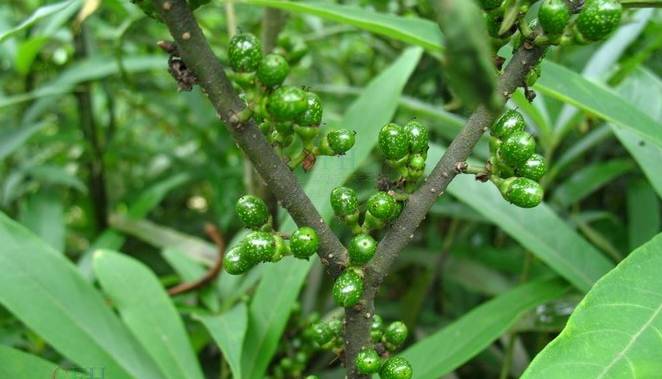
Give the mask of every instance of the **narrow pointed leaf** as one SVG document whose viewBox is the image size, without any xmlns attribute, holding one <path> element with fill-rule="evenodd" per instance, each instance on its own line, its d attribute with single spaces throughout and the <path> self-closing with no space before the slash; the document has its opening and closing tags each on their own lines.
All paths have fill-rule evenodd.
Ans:
<svg viewBox="0 0 662 379">
<path fill-rule="evenodd" d="M 241 357 L 247 325 L 247 308 L 244 303 L 240 303 L 227 312 L 217 316 L 199 315 L 194 315 L 195 319 L 199 320 L 207 329 L 223 353 L 225 358 L 235 378 L 242 378 L 242 374 Z"/>
</svg>

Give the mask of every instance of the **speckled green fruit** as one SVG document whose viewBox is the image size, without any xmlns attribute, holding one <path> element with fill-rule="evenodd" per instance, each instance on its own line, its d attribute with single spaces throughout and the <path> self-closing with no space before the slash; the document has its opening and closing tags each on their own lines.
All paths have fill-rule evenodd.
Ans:
<svg viewBox="0 0 662 379">
<path fill-rule="evenodd" d="M 408 335 L 408 330 L 406 326 L 403 322 L 399 321 L 395 321 L 387 326 L 385 330 L 383 338 L 385 343 L 392 346 L 396 348 L 402 345 L 406 339 Z"/>
<path fill-rule="evenodd" d="M 319 238 L 316 231 L 312 228 L 308 227 L 301 227 L 292 234 L 290 238 L 290 249 L 292 253 L 296 258 L 307 259 L 311 256 L 317 253 L 319 245 Z"/>
<path fill-rule="evenodd" d="M 515 177 L 506 179 L 504 186 L 503 184 L 504 191 L 502 191 L 503 197 L 509 202 L 521 208 L 532 208 L 540 204 L 544 195 L 542 187 L 536 182 L 530 179 L 522 177 Z"/>
<path fill-rule="evenodd" d="M 277 54 L 268 54 L 262 58 L 257 70 L 257 77 L 266 87 L 273 87 L 282 84 L 288 75 L 290 68 L 285 58 Z"/>
<path fill-rule="evenodd" d="M 299 125 L 306 126 L 317 126 L 321 124 L 323 113 L 323 109 L 322 105 L 321 100 L 318 95 L 312 92 L 305 92 L 305 98 L 306 106 L 304 111 L 300 115 L 297 121 Z"/>
<path fill-rule="evenodd" d="M 397 205 L 395 200 L 392 196 L 385 192 L 378 192 L 369 198 L 367 205 L 368 211 L 375 217 L 382 220 L 388 220 L 392 218 L 396 212 Z"/>
<path fill-rule="evenodd" d="M 480 7 L 484 10 L 491 10 L 500 7 L 503 2 L 503 0 L 479 0 Z"/>
<path fill-rule="evenodd" d="M 578 17 L 575 24 L 576 30 L 584 40 L 591 41 L 598 41 L 604 39 L 614 30 L 619 26 L 622 13 L 622 6 L 618 0 L 587 0 Z"/>
<path fill-rule="evenodd" d="M 264 201 L 256 196 L 250 195 L 244 195 L 236 202 L 235 210 L 241 221 L 249 228 L 258 228 L 266 224 L 269 218 L 269 211 Z"/>
<path fill-rule="evenodd" d="M 372 348 L 363 348 L 358 354 L 355 359 L 355 364 L 358 372 L 365 374 L 371 374 L 375 373 L 380 370 L 381 364 L 381 359 L 378 353 Z"/>
<path fill-rule="evenodd" d="M 409 167 L 413 169 L 413 170 L 420 171 L 424 170 L 426 162 L 426 158 L 421 154 L 415 154 L 413 155 L 412 155 L 409 161 Z"/>
<path fill-rule="evenodd" d="M 334 333 L 333 331 L 326 322 L 317 322 L 311 326 L 311 335 L 315 343 L 316 343 L 320 346 L 324 345 L 331 341 L 334 337 Z"/>
<path fill-rule="evenodd" d="M 259 66 L 262 56 L 262 49 L 260 41 L 253 35 L 249 33 L 239 33 L 230 40 L 228 51 L 228 57 L 230 65 L 235 72 L 254 72 Z"/>
<path fill-rule="evenodd" d="M 337 318 L 334 318 L 330 320 L 329 319 L 328 324 L 329 328 L 331 331 L 334 337 L 338 337 L 342 336 L 343 332 L 343 321 Z"/>
<path fill-rule="evenodd" d="M 390 358 L 385 361 L 380 370 L 379 374 L 381 379 L 411 379 L 413 375 L 413 370 L 409 362 L 403 357 L 396 356 Z"/>
<path fill-rule="evenodd" d="M 270 261 L 276 250 L 276 244 L 272 235 L 269 232 L 255 231 L 248 234 L 241 243 L 241 247 L 242 251 L 250 261 L 254 263 Z"/>
<path fill-rule="evenodd" d="M 564 0 L 544 0 L 539 9 L 538 16 L 538 20 L 544 32 L 549 35 L 554 36 L 562 34 L 570 19 L 570 10 Z"/>
<path fill-rule="evenodd" d="M 546 167 L 544 157 L 539 154 L 533 154 L 524 164 L 519 167 L 515 169 L 515 173 L 519 176 L 527 178 L 535 181 L 539 181 L 544 175 L 546 171 Z"/>
<path fill-rule="evenodd" d="M 305 91 L 299 88 L 291 86 L 282 86 L 277 89 L 269 96 L 266 107 L 270 115 L 279 121 L 293 121 L 307 110 L 307 96 Z"/>
<path fill-rule="evenodd" d="M 240 245 L 237 245 L 227 251 L 224 257 L 223 267 L 228 274 L 235 275 L 239 275 L 244 273 L 248 271 L 253 265 L 252 261 L 246 256 L 241 249 Z"/>
<path fill-rule="evenodd" d="M 337 305 L 347 308 L 356 305 L 359 301 L 363 293 L 364 287 L 362 276 L 350 269 L 345 271 L 335 280 L 332 291 L 334 300 Z"/>
<path fill-rule="evenodd" d="M 427 128 L 421 123 L 415 120 L 411 120 L 403 126 L 407 134 L 409 142 L 409 152 L 418 154 L 426 153 L 429 148 L 429 132 Z"/>
<path fill-rule="evenodd" d="M 333 189 L 330 196 L 330 202 L 334 211 L 336 215 L 341 217 L 351 215 L 358 211 L 358 197 L 356 191 L 350 188 L 346 187 L 338 187 Z"/>
<path fill-rule="evenodd" d="M 491 128 L 491 135 L 495 137 L 503 139 L 507 137 L 516 132 L 524 131 L 526 125 L 523 117 L 520 113 L 514 110 L 509 109 L 500 116 L 494 123 Z"/>
<path fill-rule="evenodd" d="M 354 146 L 355 142 L 355 138 L 356 132 L 345 129 L 337 129 L 339 130 L 334 130 L 328 133 L 327 137 L 330 148 L 338 155 L 344 154 L 348 151 Z"/>
<path fill-rule="evenodd" d="M 371 260 L 374 256 L 377 248 L 377 242 L 370 235 L 364 234 L 359 234 L 352 238 L 349 244 L 348 249 L 349 258 L 351 263 L 355 265 L 362 265 L 366 263 Z"/>
<path fill-rule="evenodd" d="M 378 315 L 374 315 L 373 318 L 373 322 L 372 320 L 370 335 L 371 333 L 371 339 L 374 343 L 375 342 L 381 341 L 384 331 L 384 323 L 382 317 Z"/>
<path fill-rule="evenodd" d="M 528 160 L 535 152 L 536 144 L 535 140 L 532 135 L 524 131 L 512 133 L 508 138 L 506 138 L 499 148 L 498 152 L 499 156 L 504 162 L 513 167 L 518 167 Z"/>
<path fill-rule="evenodd" d="M 379 133 L 378 142 L 380 149 L 385 157 L 390 160 L 400 160 L 408 154 L 409 144 L 408 135 L 404 129 L 404 128 L 394 123 L 389 123 L 382 128 Z"/>
</svg>

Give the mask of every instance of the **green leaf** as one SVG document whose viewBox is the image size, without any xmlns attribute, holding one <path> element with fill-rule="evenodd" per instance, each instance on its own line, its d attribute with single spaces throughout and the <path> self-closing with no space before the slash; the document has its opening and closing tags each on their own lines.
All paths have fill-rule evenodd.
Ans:
<svg viewBox="0 0 662 379">
<path fill-rule="evenodd" d="M 79 0 L 68 0 L 57 3 L 45 5 L 39 8 L 25 20 L 15 27 L 0 33 L 0 43 L 17 33 L 29 27 L 42 19 L 64 10 L 71 6 L 73 7 L 77 7 L 81 4 Z"/>
<path fill-rule="evenodd" d="M 418 48 L 409 48 L 390 66 L 372 80 L 363 93 L 347 110 L 342 123 L 343 127 L 357 132 L 356 139 L 360 142 L 343 157 L 320 157 L 309 177 L 305 190 L 324 218 L 329 219 L 334 214 L 327 198 L 332 189 L 344 183 L 357 168 L 365 162 L 376 143 L 375 133 L 393 117 L 403 88 L 421 57 L 422 50 Z M 253 298 L 249 311 L 249 324 L 242 356 L 242 377 L 249 379 L 262 379 L 267 366 L 279 343 L 282 332 L 311 263 L 292 259 L 285 259 L 282 263 L 273 265 L 266 270 Z M 296 225 L 290 220 L 283 226 L 283 230 L 291 230 Z"/>
<path fill-rule="evenodd" d="M 228 363 L 235 378 L 242 378 L 242 349 L 248 323 L 247 316 L 247 308 L 244 303 L 240 303 L 236 306 L 227 312 L 217 316 L 194 315 L 194 318 L 200 321 L 208 330 L 223 353 L 225 359 Z"/>
<path fill-rule="evenodd" d="M 521 379 L 533 379 L 580 378 L 585 379 L 618 378 L 658 378 L 662 369 L 662 278 L 658 270 L 662 265 L 662 233 L 633 252 L 613 270 L 599 280 L 574 311 L 563 331 L 535 358 Z"/>
<path fill-rule="evenodd" d="M 475 308 L 451 324 L 422 340 L 403 352 L 403 356 L 411 362 L 416 379 L 437 379 L 450 372 L 482 351 L 498 338 L 515 323 L 522 314 L 536 306 L 555 299 L 567 291 L 568 286 L 558 279 L 546 279 L 532 282 L 515 288 Z"/>
<path fill-rule="evenodd" d="M 59 369 L 57 365 L 25 352 L 0 345 L 0 377 L 5 378 L 38 379 L 49 378 L 54 377 L 54 373 Z"/>
<path fill-rule="evenodd" d="M 574 173 L 564 182 L 557 186 L 550 202 L 559 204 L 563 209 L 582 200 L 611 181 L 632 170 L 634 167 L 633 163 L 627 159 L 614 159 L 604 162 L 600 162 L 589 165 Z"/>
<path fill-rule="evenodd" d="M 66 229 L 63 206 L 60 198 L 53 191 L 41 191 L 30 197 L 21 203 L 19 220 L 25 226 L 47 243 L 58 252 L 63 253 L 65 246 L 65 239 Z"/>
<path fill-rule="evenodd" d="M 633 250 L 649 240 L 661 231 L 660 208 L 660 203 L 658 198 L 652 187 L 645 180 L 637 180 L 632 182 L 628 185 L 627 192 L 627 215 L 629 238 L 629 245 Z"/>
<path fill-rule="evenodd" d="M 376 12 L 355 6 L 337 4 L 322 2 L 299 2 L 275 0 L 242 0 L 241 2 L 253 5 L 282 9 L 290 12 L 314 15 L 329 20 L 358 27 L 358 28 L 382 35 L 411 44 L 420 46 L 433 52 L 442 52 L 442 37 L 437 24 L 431 21 L 414 17 L 399 17 L 394 15 Z"/>
<path fill-rule="evenodd" d="M 40 166 L 28 167 L 25 172 L 42 183 L 49 184 L 55 184 L 73 188 L 83 193 L 87 193 L 87 188 L 83 181 L 74 175 L 71 174 L 63 167 L 52 165 L 38 165 Z"/>
<path fill-rule="evenodd" d="M 461 175 L 456 177 L 449 187 L 448 192 L 468 205 L 493 222 L 558 273 L 582 291 L 588 291 L 596 281 L 613 267 L 609 260 L 573 230 L 548 206 L 544 203 L 534 208 L 528 209 L 519 208 L 505 201 L 495 186 L 490 183 L 479 183 L 471 175 Z M 432 145 L 428 154 L 428 167 L 432 167 L 432 162 L 437 162 L 443 153 L 443 149 L 437 145 Z"/>
<path fill-rule="evenodd" d="M 4 159 L 24 144 L 28 139 L 47 125 L 46 123 L 37 123 L 35 124 L 28 124 L 15 128 L 4 127 L 0 132 L 0 160 Z"/>
<path fill-rule="evenodd" d="M 17 223 L 0 212 L 0 243 L 3 247 L 0 252 L 0 303 L 62 355 L 81 367 L 104 367 L 107 376 L 120 379 L 159 379 L 164 377 L 154 362 L 114 314 L 99 293 L 78 272 L 66 258 L 45 244 Z"/>
<path fill-rule="evenodd" d="M 162 256 L 185 282 L 193 282 L 201 278 L 205 275 L 207 270 L 198 262 L 196 262 L 189 256 L 185 253 L 179 250 L 170 248 L 167 248 L 162 251 Z M 214 287 L 212 284 L 198 291 L 201 300 L 212 312 L 220 312 L 220 303 Z"/>
<path fill-rule="evenodd" d="M 148 267 L 133 258 L 108 250 L 100 250 L 94 253 L 93 264 L 94 272 L 104 291 L 110 298 L 125 324 L 156 362 L 167 379 L 203 379 L 203 375 L 188 337 L 183 323 L 168 295 L 161 285 L 158 279 Z"/>
</svg>

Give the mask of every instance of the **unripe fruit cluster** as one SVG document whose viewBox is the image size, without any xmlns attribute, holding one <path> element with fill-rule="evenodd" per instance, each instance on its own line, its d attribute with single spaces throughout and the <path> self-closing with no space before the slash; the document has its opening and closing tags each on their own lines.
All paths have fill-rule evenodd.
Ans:
<svg viewBox="0 0 662 379">
<path fill-rule="evenodd" d="M 236 275 L 243 274 L 251 268 L 261 262 L 277 262 L 285 256 L 290 255 L 300 259 L 309 259 L 312 255 L 316 254 L 319 247 L 319 239 L 315 230 L 305 226 L 297 229 L 286 242 L 281 235 L 273 232 L 268 208 L 262 199 L 251 195 L 245 195 L 237 201 L 235 211 L 245 226 L 253 231 L 246 235 L 241 242 L 228 250 L 225 255 L 224 262 L 224 268 L 229 274 Z"/>
<path fill-rule="evenodd" d="M 372 342 L 378 348 L 368 347 L 364 347 L 356 357 L 355 362 L 358 371 L 363 374 L 372 374 L 379 373 L 380 378 L 385 379 L 409 379 L 413 376 L 413 371 L 411 366 L 407 360 L 398 356 L 391 357 L 383 360 L 378 353 L 378 350 L 385 352 L 393 353 L 402 346 L 408 335 L 408 330 L 404 323 L 400 321 L 396 321 L 385 327 L 382 318 L 376 314 L 373 319 L 371 330 L 371 338 Z"/>
<path fill-rule="evenodd" d="M 534 137 L 525 130 L 526 126 L 524 119 L 520 113 L 515 110 L 506 110 L 494 123 L 491 128 L 490 146 L 491 154 L 490 162 L 491 168 L 491 180 L 496 184 L 504 198 L 511 203 L 520 207 L 527 208 L 535 207 L 543 200 L 543 190 L 539 182 L 545 173 L 545 165 L 544 158 L 539 154 L 535 153 L 536 145 Z"/>
<path fill-rule="evenodd" d="M 416 185 L 423 176 L 429 147 L 429 131 L 423 124 L 415 120 L 411 120 L 403 126 L 394 123 L 390 123 L 384 126 L 380 131 L 378 138 L 378 144 L 381 152 L 389 165 L 396 170 L 399 176 L 397 182 L 403 182 L 406 192 L 413 192 Z"/>
<path fill-rule="evenodd" d="M 245 102 L 251 116 L 255 119 L 263 133 L 273 145 L 279 149 L 282 155 L 288 159 L 291 169 L 303 163 L 304 169 L 309 170 L 314 163 L 316 155 L 343 155 L 355 144 L 355 132 L 344 129 L 330 131 L 320 138 L 320 125 L 322 121 L 323 109 L 319 96 L 313 92 L 297 87 L 283 84 L 290 72 L 290 66 L 297 63 L 308 51 L 301 39 L 290 36 L 279 38 L 279 44 L 274 53 L 263 55 L 260 41 L 251 33 L 239 33 L 231 39 L 227 53 L 229 64 L 233 71 L 230 76 Z"/>
</svg>

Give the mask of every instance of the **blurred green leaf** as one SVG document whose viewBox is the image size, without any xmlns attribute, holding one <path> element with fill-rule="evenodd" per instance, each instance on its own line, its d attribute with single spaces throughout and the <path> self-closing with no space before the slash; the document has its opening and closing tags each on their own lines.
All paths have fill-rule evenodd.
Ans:
<svg viewBox="0 0 662 379">
<path fill-rule="evenodd" d="M 16 349 L 0 345 L 0 377 L 5 378 L 38 379 L 51 378 L 59 367 L 52 363 L 38 357 Z"/>
<path fill-rule="evenodd" d="M 68 0 L 42 6 L 33 12 L 34 13 L 18 25 L 6 31 L 0 32 L 0 43 L 17 33 L 31 26 L 42 19 L 64 10 L 69 7 L 76 7 L 80 6 L 80 0 Z"/>
<path fill-rule="evenodd" d="M 655 192 L 648 182 L 641 180 L 631 181 L 627 189 L 627 217 L 629 237 L 629 245 L 632 250 L 640 246 L 662 231 L 661 227 L 660 212 L 660 202 Z"/>
<path fill-rule="evenodd" d="M 0 132 L 0 160 L 4 159 L 27 142 L 29 138 L 39 131 L 44 128 L 47 124 L 42 122 L 43 123 L 39 123 L 22 125 L 16 128 L 4 127 Z"/>
<path fill-rule="evenodd" d="M 557 298 L 567 291 L 568 286 L 558 279 L 546 279 L 519 286 L 473 309 L 468 313 L 452 323 L 420 341 L 402 353 L 411 363 L 417 379 L 436 379 L 452 371 L 487 347 L 513 325 L 524 312 L 534 307 Z"/>
<path fill-rule="evenodd" d="M 17 223 L 0 213 L 0 243 L 3 247 L 0 252 L 0 303 L 60 353 L 81 367 L 104 367 L 106 375 L 120 379 L 159 379 L 164 378 L 154 362 L 112 312 L 102 297 L 76 270 L 66 258 L 45 244 Z"/>
<path fill-rule="evenodd" d="M 580 378 L 584 379 L 613 378 L 656 378 L 662 371 L 661 339 L 662 321 L 662 278 L 658 272 L 662 264 L 662 233 L 633 252 L 613 270 L 598 281 L 574 311 L 564 329 L 534 360 L 521 378 L 528 379 Z"/>
<path fill-rule="evenodd" d="M 342 184 L 364 163 L 376 143 L 375 133 L 386 123 L 390 121 L 396 109 L 403 87 L 416 66 L 423 51 L 418 48 L 409 48 L 390 66 L 372 80 L 360 97 L 355 100 L 347 110 L 341 125 L 345 128 L 357 131 L 356 138 L 360 142 L 343 157 L 320 157 L 309 177 L 305 190 L 323 217 L 328 220 L 333 214 L 328 198 L 332 189 Z M 274 265 L 266 270 L 255 293 L 249 309 L 249 320 L 242 358 L 242 369 L 243 377 L 249 379 L 262 379 L 268 364 L 277 347 L 291 310 L 311 264 L 300 260 L 286 259 L 282 263 Z M 296 226 L 289 220 L 283 225 L 282 230 L 291 230 Z"/>
<path fill-rule="evenodd" d="M 65 168 L 53 165 L 40 165 L 27 168 L 25 172 L 31 176 L 42 184 L 55 184 L 73 188 L 83 193 L 87 193 L 87 188 L 84 182 L 74 175 L 70 174 Z"/>
<path fill-rule="evenodd" d="M 194 315 L 194 318 L 200 321 L 207 329 L 223 353 L 225 359 L 228 363 L 235 378 L 242 378 L 242 349 L 248 323 L 247 320 L 247 308 L 244 303 L 240 303 L 232 309 L 220 315 L 215 316 L 199 315 Z"/>
<path fill-rule="evenodd" d="M 183 282 L 193 282 L 203 277 L 207 271 L 200 263 L 195 261 L 185 253 L 179 250 L 171 248 L 162 249 L 162 256 L 181 278 Z M 210 285 L 197 291 L 201 300 L 211 311 L 216 312 L 220 311 L 220 303 L 214 286 Z"/>
<path fill-rule="evenodd" d="M 158 279 L 149 268 L 132 258 L 109 250 L 100 250 L 94 253 L 93 263 L 94 271 L 104 291 L 110 298 L 125 324 L 155 361 L 163 373 L 165 378 L 176 379 L 203 379 L 203 375 L 183 324 L 169 296 L 161 285 Z"/>
<path fill-rule="evenodd" d="M 25 199 L 20 205 L 20 213 L 19 218 L 20 222 L 53 248 L 60 253 L 64 253 L 65 245 L 66 228 L 62 200 L 53 191 L 43 190 Z"/>
</svg>

